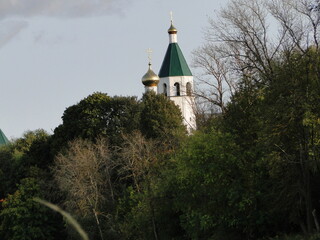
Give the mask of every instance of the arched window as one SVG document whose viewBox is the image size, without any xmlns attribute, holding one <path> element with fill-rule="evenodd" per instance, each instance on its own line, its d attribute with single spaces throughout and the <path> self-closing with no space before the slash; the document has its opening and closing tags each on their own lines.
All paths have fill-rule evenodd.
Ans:
<svg viewBox="0 0 320 240">
<path fill-rule="evenodd" d="M 174 85 L 175 89 L 175 94 L 176 96 L 180 96 L 180 84 L 176 82 Z"/>
<path fill-rule="evenodd" d="M 192 94 L 192 87 L 190 82 L 187 82 L 186 87 L 186 91 L 188 96 L 191 96 Z"/>
<path fill-rule="evenodd" d="M 163 85 L 163 92 L 166 97 L 167 95 L 167 86 L 165 82 Z"/>
</svg>

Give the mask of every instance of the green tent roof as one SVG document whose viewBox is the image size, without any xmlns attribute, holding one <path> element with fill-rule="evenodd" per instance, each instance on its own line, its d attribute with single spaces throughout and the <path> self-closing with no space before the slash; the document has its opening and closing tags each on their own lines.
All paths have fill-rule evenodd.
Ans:
<svg viewBox="0 0 320 240">
<path fill-rule="evenodd" d="M 3 145 L 10 143 L 9 142 L 9 141 L 5 135 L 0 128 L 0 146 Z"/>
<path fill-rule="evenodd" d="M 164 77 L 175 76 L 192 76 L 192 74 L 185 59 L 179 46 L 178 43 L 170 43 L 169 45 L 164 59 L 160 70 L 159 75 L 160 78 Z"/>
</svg>

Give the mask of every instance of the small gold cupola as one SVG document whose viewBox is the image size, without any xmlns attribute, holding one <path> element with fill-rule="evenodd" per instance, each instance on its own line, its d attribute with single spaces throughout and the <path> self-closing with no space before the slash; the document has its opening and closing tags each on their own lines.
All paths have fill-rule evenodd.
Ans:
<svg viewBox="0 0 320 240">
<path fill-rule="evenodd" d="M 154 72 L 151 67 L 151 62 L 149 62 L 149 68 L 147 72 L 142 78 L 142 82 L 145 86 L 149 87 L 153 87 L 158 85 L 159 81 L 160 80 L 158 75 L 154 73 Z"/>
<path fill-rule="evenodd" d="M 169 29 L 168 28 L 168 33 L 171 34 L 177 34 L 177 29 L 173 26 L 172 19 L 171 21 L 171 25 Z"/>
<path fill-rule="evenodd" d="M 170 11 L 171 24 L 169 30 L 168 28 L 168 33 L 171 34 L 177 34 L 177 30 L 173 25 L 173 13 L 174 12 Z"/>
<path fill-rule="evenodd" d="M 149 67 L 147 73 L 145 74 L 144 75 L 141 80 L 143 84 L 145 87 L 145 91 L 147 92 L 151 90 L 155 92 L 157 92 L 157 87 L 160 80 L 159 76 L 155 73 L 154 72 L 151 67 L 151 56 L 152 50 L 149 48 L 147 51 L 149 60 L 149 64 L 148 62 Z"/>
<path fill-rule="evenodd" d="M 173 15 L 172 11 L 170 12 L 171 18 L 171 24 L 169 30 L 168 28 L 169 38 L 169 43 L 177 43 L 177 29 L 174 27 L 173 22 Z"/>
</svg>

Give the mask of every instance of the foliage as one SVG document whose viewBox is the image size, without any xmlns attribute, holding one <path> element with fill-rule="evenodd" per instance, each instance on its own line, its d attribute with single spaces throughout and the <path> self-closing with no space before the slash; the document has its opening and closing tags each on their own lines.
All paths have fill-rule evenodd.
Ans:
<svg viewBox="0 0 320 240">
<path fill-rule="evenodd" d="M 38 198 L 34 198 L 34 201 L 46 206 L 55 211 L 60 213 L 66 220 L 79 234 L 83 240 L 89 240 L 89 239 L 86 233 L 75 219 L 68 213 L 64 211 L 56 205 L 53 204 L 44 200 Z"/>
<path fill-rule="evenodd" d="M 258 170 L 250 160 L 250 156 L 242 152 L 235 142 L 232 136 L 216 130 L 212 130 L 207 133 L 199 133 L 192 136 L 174 160 L 177 167 L 175 170 L 176 176 L 175 180 L 176 190 L 175 208 L 181 213 L 180 218 L 181 224 L 191 239 L 227 239 L 248 238 L 255 233 L 257 228 L 264 228 L 267 219 L 264 219 L 264 213 L 258 208 L 257 204 L 261 199 L 257 190 L 260 179 Z M 222 232 L 221 236 L 218 232 Z"/>
<path fill-rule="evenodd" d="M 276 75 L 265 92 L 265 98 L 263 106 L 265 111 L 263 116 L 266 124 L 260 140 L 265 141 L 263 145 L 267 151 L 270 170 L 270 174 L 274 181 L 278 181 L 278 184 L 273 186 L 272 190 L 274 190 L 278 198 L 288 199 L 285 202 L 277 201 L 278 205 L 287 210 L 290 221 L 300 225 L 304 231 L 311 232 L 314 227 L 314 220 L 312 216 L 312 211 L 320 207 L 318 203 L 311 200 L 318 196 L 318 192 L 311 189 L 313 184 L 318 182 L 319 168 L 319 124 L 317 119 L 320 117 L 319 107 L 318 109 L 320 88 L 317 70 L 319 62 L 319 53 L 311 49 L 305 54 L 295 53 L 285 59 L 277 70 Z"/>
<path fill-rule="evenodd" d="M 13 144 L 0 148 L 0 180 L 4 183 L 0 188 L 1 198 L 14 192 L 5 199 L 1 213 L 1 237 L 5 239 L 19 239 L 26 223 L 19 220 L 34 216 L 40 220 L 29 227 L 36 239 L 42 234 L 49 234 L 58 223 L 50 223 L 43 209 L 28 200 L 33 196 L 53 198 L 63 204 L 83 225 L 91 238 L 136 239 L 291 239 L 306 238 L 317 239 L 320 231 L 317 213 L 320 209 L 319 199 L 320 169 L 320 55 L 317 30 L 320 21 L 316 21 L 316 8 L 302 8 L 306 2 L 292 1 L 268 1 L 241 0 L 232 2 L 220 14 L 221 25 L 216 26 L 211 23 L 208 34 L 219 40 L 217 44 L 213 41 L 197 52 L 198 64 L 214 64 L 209 66 L 218 81 L 211 103 L 209 113 L 215 113 L 214 105 L 220 107 L 221 114 L 207 116 L 207 110 L 202 112 L 201 129 L 188 136 L 178 107 L 165 96 L 147 92 L 140 101 L 133 97 L 113 97 L 97 92 L 65 110 L 62 122 L 52 137 L 41 131 L 29 132 Z M 279 41 L 270 41 L 267 21 L 272 17 L 279 22 L 280 36 Z M 53 183 L 49 174 L 53 174 L 59 190 L 51 191 Z M 313 27 L 304 29 L 298 27 L 300 21 Z M 51 187 L 45 191 L 41 189 L 40 183 Z M 42 224 L 48 224 L 41 233 L 38 226 Z M 52 157 L 55 153 L 55 166 L 51 169 Z M 293 14 L 297 15 L 298 22 L 292 19 Z M 225 87 L 231 92 L 225 96 Z M 17 189 L 14 185 L 23 179 Z M 225 102 L 229 95 L 230 103 Z M 238 84 L 233 86 L 235 78 Z"/>
<path fill-rule="evenodd" d="M 159 166 L 161 163 L 161 145 L 154 139 L 147 139 L 139 132 L 137 131 L 129 135 L 124 135 L 124 143 L 120 151 L 119 158 L 119 172 L 123 179 L 127 180 L 127 188 L 120 198 L 118 206 L 121 220 L 120 225 L 121 234 L 127 239 L 144 239 L 157 238 L 159 232 L 156 228 L 155 218 L 154 214 L 155 208 L 153 201 L 152 187 L 156 177 L 159 172 Z"/>
<path fill-rule="evenodd" d="M 31 178 L 27 178 L 22 180 L 16 192 L 12 195 L 8 195 L 2 205 L 3 209 L 0 214 L 2 222 L 0 230 L 1 239 L 20 240 L 32 240 L 53 239 L 54 228 L 51 226 L 52 222 L 52 216 L 46 208 L 33 201 L 33 197 L 41 197 L 40 185 L 37 183 L 37 179 Z"/>
<path fill-rule="evenodd" d="M 30 151 L 34 144 L 38 144 L 39 142 L 47 140 L 49 136 L 47 132 L 46 131 L 42 129 L 37 129 L 39 130 L 31 131 L 26 131 L 21 138 L 17 139 L 13 142 L 14 147 L 16 150 L 17 151 L 24 153 L 26 153 Z"/>
<path fill-rule="evenodd" d="M 159 153 L 160 147 L 157 141 L 153 139 L 147 139 L 139 132 L 137 131 L 132 134 L 124 136 L 124 142 L 121 148 L 119 160 L 119 164 L 120 166 L 119 171 L 120 175 L 124 178 L 131 179 L 134 189 L 139 192 L 143 190 L 144 186 L 143 185 L 145 181 L 149 181 L 155 167 L 158 162 Z"/>
<path fill-rule="evenodd" d="M 0 196 L 5 196 L 6 194 L 13 193 L 16 189 L 16 183 L 24 178 L 29 177 L 30 173 L 29 169 L 32 167 L 38 167 L 44 170 L 49 166 L 51 162 L 50 149 L 50 137 L 44 130 L 40 129 L 38 130 L 25 132 L 22 137 L 13 141 L 10 145 L 2 146 L 0 149 L 0 176 L 2 184 L 0 188 L 1 189 L 3 186 L 3 190 L 0 190 Z"/>
<path fill-rule="evenodd" d="M 3 146 L 1 147 L 0 148 L 0 183 L 1 181 L 0 190 L 0 199 L 2 199 L 9 193 L 10 193 L 14 192 L 15 188 L 16 179 L 15 178 L 15 160 L 10 146 Z"/>
<path fill-rule="evenodd" d="M 225 105 L 221 130 L 223 134 L 230 134 L 243 153 L 249 157 L 248 166 L 257 166 L 264 171 L 254 169 L 255 174 L 261 175 L 261 187 L 256 190 L 262 195 L 265 200 L 259 203 L 264 208 L 263 212 L 269 219 L 273 219 L 271 236 L 277 232 L 291 232 L 299 227 L 304 234 L 309 234 L 319 230 L 318 218 L 313 212 L 319 209 L 319 194 L 317 188 L 319 184 L 319 83 L 320 79 L 319 70 L 319 3 L 315 1 L 279 1 L 231 0 L 227 6 L 220 11 L 217 21 L 210 20 L 205 43 L 195 54 L 196 62 L 206 74 L 212 75 L 213 85 L 208 86 L 217 96 L 222 93 L 221 88 L 215 88 L 223 80 L 230 83 L 236 78 L 238 83 L 232 95 L 230 103 Z M 278 31 L 278 37 L 274 39 L 274 29 L 270 26 L 271 21 Z M 221 107 L 221 98 L 216 104 Z M 265 234 L 262 229 L 258 234 Z"/>
<path fill-rule="evenodd" d="M 108 212 L 103 212 L 113 205 L 114 201 L 114 193 L 111 181 L 111 172 L 113 168 L 109 150 L 105 140 L 100 138 L 95 144 L 87 140 L 77 139 L 70 143 L 67 152 L 58 154 L 55 160 L 55 165 L 53 169 L 53 173 L 60 190 L 66 194 L 66 198 L 64 204 L 68 212 L 69 212 L 78 218 L 82 223 L 86 222 L 86 228 L 88 228 L 96 225 L 98 229 L 101 239 L 103 239 L 103 235 L 100 222 L 107 217 Z M 95 230 L 90 230 L 92 237 L 94 237 Z M 105 198 L 109 195 L 108 199 Z"/>
<path fill-rule="evenodd" d="M 174 145 L 176 140 L 178 140 L 181 136 L 185 135 L 186 131 L 185 127 L 182 122 L 181 110 L 169 99 L 165 96 L 161 94 L 155 94 L 152 90 L 143 95 L 142 102 L 142 107 L 141 118 L 140 122 L 141 126 L 140 128 L 142 133 L 148 138 L 155 138 L 169 143 Z"/>
<path fill-rule="evenodd" d="M 139 105 L 135 97 L 110 97 L 106 94 L 100 93 L 93 93 L 76 104 L 67 108 L 62 117 L 63 123 L 55 129 L 53 139 L 54 150 L 57 152 L 62 148 L 66 146 L 68 142 L 77 138 L 89 139 L 89 140 L 93 141 L 100 136 L 107 137 L 111 145 L 116 145 L 121 143 L 121 133 L 128 133 L 138 128 L 139 114 Z"/>
</svg>

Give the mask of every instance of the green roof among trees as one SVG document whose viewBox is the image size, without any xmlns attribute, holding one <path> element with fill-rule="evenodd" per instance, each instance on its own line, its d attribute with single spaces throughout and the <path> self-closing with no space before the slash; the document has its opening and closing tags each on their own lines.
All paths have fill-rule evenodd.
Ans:
<svg viewBox="0 0 320 240">
<path fill-rule="evenodd" d="M 171 43 L 169 45 L 164 59 L 159 73 L 159 77 L 180 76 L 192 76 L 192 74 L 185 59 L 179 46 L 177 43 Z"/>
<path fill-rule="evenodd" d="M 5 135 L 0 128 L 0 145 L 4 145 L 9 143 L 9 141 Z"/>
</svg>

